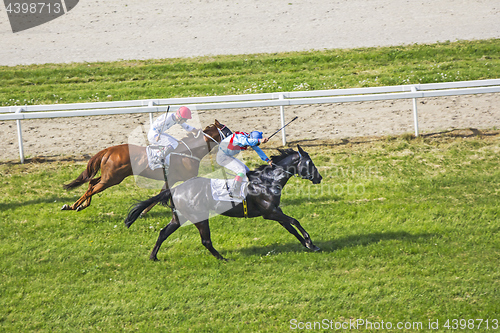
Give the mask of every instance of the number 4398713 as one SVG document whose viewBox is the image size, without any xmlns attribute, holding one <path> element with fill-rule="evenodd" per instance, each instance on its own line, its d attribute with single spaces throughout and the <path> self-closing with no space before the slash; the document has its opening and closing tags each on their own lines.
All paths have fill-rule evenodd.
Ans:
<svg viewBox="0 0 500 333">
<path fill-rule="evenodd" d="M 495 330 L 499 328 L 499 319 L 485 319 L 487 320 L 479 319 L 468 319 L 470 320 L 462 319 L 449 319 L 444 323 L 444 328 L 451 329 L 479 329 L 481 328 L 486 329 L 493 329 Z"/>
<path fill-rule="evenodd" d="M 56 3 L 50 4 L 52 3 L 36 2 L 24 3 L 9 3 L 6 8 L 8 14 L 40 14 L 44 13 L 49 14 L 58 14 L 62 12 L 62 8 L 61 3 Z"/>
</svg>

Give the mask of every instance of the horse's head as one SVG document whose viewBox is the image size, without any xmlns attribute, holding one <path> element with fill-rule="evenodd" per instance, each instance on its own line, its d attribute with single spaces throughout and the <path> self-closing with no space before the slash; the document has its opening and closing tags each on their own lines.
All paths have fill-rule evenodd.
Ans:
<svg viewBox="0 0 500 333">
<path fill-rule="evenodd" d="M 301 178 L 310 180 L 314 184 L 318 184 L 322 181 L 322 177 L 313 162 L 308 153 L 303 150 L 299 145 L 297 145 L 299 156 L 299 161 L 297 167 L 297 173 Z"/>
<path fill-rule="evenodd" d="M 209 142 L 214 142 L 219 143 L 227 137 L 231 135 L 232 131 L 226 126 L 222 124 L 216 119 L 214 123 L 205 127 L 206 128 L 202 131 L 206 134 L 205 137 L 205 141 L 211 143 Z"/>
<path fill-rule="evenodd" d="M 276 171 L 281 172 L 282 175 L 288 178 L 293 175 L 297 175 L 304 179 L 307 179 L 313 182 L 313 184 L 320 184 L 322 177 L 307 152 L 305 151 L 298 145 L 298 153 L 292 149 L 285 149 L 287 150 L 278 149 L 280 155 L 271 157 L 271 159 L 274 165 L 278 166 L 280 168 L 273 168 L 269 170 L 264 165 L 255 171 L 270 171 L 270 173 L 267 178 L 271 177 L 276 177 L 273 172 Z"/>
<path fill-rule="evenodd" d="M 214 123 L 215 125 L 218 129 L 221 134 L 221 141 L 233 134 L 233 132 L 226 126 L 222 124 L 221 124 L 216 118 Z"/>
</svg>

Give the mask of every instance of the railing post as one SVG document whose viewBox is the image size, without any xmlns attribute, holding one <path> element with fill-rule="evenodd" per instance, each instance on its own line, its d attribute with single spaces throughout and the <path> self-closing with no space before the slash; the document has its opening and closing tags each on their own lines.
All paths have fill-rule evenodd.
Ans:
<svg viewBox="0 0 500 333">
<path fill-rule="evenodd" d="M 17 126 L 18 142 L 21 165 L 22 164 L 24 163 L 24 156 L 23 141 L 22 136 L 21 121 L 22 120 L 18 119 L 16 121 Z M 15 112 L 17 114 L 21 113 L 23 110 L 22 108 L 18 108 Z"/>
<path fill-rule="evenodd" d="M 154 120 L 153 113 L 151 112 L 149 113 L 150 121 L 150 126 L 152 127 Z M 148 103 L 148 107 L 152 107 L 156 104 L 152 101 L 149 101 Z"/>
<path fill-rule="evenodd" d="M 417 98 L 413 98 L 413 112 L 414 120 L 415 136 L 418 137 L 419 135 L 418 115 L 417 106 Z M 417 92 L 417 90 L 415 86 L 412 86 L 411 88 L 411 92 Z"/>
<path fill-rule="evenodd" d="M 282 127 L 286 126 L 285 125 L 285 118 L 284 107 L 282 104 L 280 107 L 281 126 Z M 282 140 L 283 146 L 286 146 L 286 135 L 285 128 L 283 128 L 282 131 Z M 283 100 L 285 99 L 283 94 L 279 94 L 279 100 Z"/>
</svg>

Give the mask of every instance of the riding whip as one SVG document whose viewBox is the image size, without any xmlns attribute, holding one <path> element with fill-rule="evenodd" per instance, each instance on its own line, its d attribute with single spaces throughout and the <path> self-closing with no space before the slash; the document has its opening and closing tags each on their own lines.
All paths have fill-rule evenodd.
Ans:
<svg viewBox="0 0 500 333">
<path fill-rule="evenodd" d="M 294 121 L 299 117 L 297 116 L 295 117 L 285 125 L 278 130 L 270 136 L 268 138 L 270 139 L 284 128 Z"/>
<path fill-rule="evenodd" d="M 156 139 L 156 142 L 158 142 L 160 137 L 161 133 L 163 133 L 163 130 L 167 121 L 166 122 L 166 118 L 165 116 L 165 121 L 162 126 L 162 128 L 160 132 L 160 133 Z M 167 116 L 170 108 L 170 104 L 167 108 L 166 113 Z"/>
</svg>

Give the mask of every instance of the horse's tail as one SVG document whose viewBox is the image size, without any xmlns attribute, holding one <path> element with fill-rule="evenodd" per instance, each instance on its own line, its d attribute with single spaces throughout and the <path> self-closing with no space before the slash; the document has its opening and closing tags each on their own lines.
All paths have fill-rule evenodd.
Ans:
<svg viewBox="0 0 500 333">
<path fill-rule="evenodd" d="M 103 156 L 104 156 L 108 149 L 102 150 L 93 156 L 89 161 L 86 168 L 76 179 L 69 183 L 63 185 L 64 190 L 69 190 L 78 187 L 91 180 L 97 174 L 100 169 L 101 161 Z"/>
<path fill-rule="evenodd" d="M 172 193 L 171 189 L 167 188 L 166 190 L 162 190 L 159 194 L 144 201 L 140 202 L 131 208 L 124 222 L 127 227 L 131 226 L 146 208 L 153 204 L 161 203 L 170 207 L 173 208 L 172 197 Z"/>
</svg>

